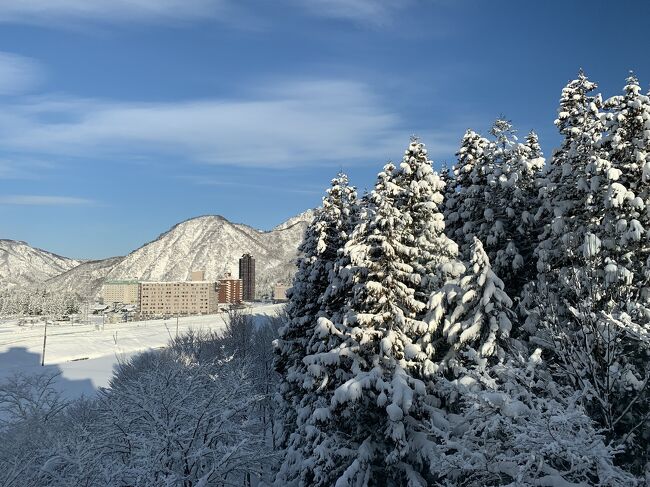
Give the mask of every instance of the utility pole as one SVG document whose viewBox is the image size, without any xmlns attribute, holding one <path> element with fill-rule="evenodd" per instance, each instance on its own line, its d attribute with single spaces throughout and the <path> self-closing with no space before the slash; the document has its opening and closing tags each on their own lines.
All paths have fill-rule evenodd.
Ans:
<svg viewBox="0 0 650 487">
<path fill-rule="evenodd" d="M 48 321 L 46 318 L 45 323 L 44 331 L 43 344 L 42 357 L 41 366 L 44 366 L 45 354 L 46 348 L 47 328 Z"/>
<path fill-rule="evenodd" d="M 179 315 L 177 312 L 176 321 L 176 337 L 178 337 L 179 329 Z"/>
</svg>

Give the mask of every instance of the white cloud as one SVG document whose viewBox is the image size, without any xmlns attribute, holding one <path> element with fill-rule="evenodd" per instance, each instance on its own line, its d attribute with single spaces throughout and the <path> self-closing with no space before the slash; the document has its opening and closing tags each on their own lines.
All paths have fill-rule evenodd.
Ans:
<svg viewBox="0 0 650 487">
<path fill-rule="evenodd" d="M 275 167 L 292 167 L 317 163 L 354 163 L 360 161 L 375 161 L 379 163 L 400 154 L 414 128 L 405 125 L 398 114 L 388 109 L 367 85 L 358 82 L 327 80 L 311 80 L 298 82 L 273 83 L 243 99 L 210 99 L 181 102 L 157 103 L 134 103 L 42 97 L 26 100 L 19 104 L 5 107 L 0 114 L 0 147 L 16 152 L 46 155 L 76 155 L 90 158 L 155 156 L 164 154 L 196 162 L 233 165 Z M 432 154 L 453 152 L 457 137 L 450 139 L 444 134 L 430 133 L 428 141 Z"/>
<path fill-rule="evenodd" d="M 293 0 L 303 8 L 315 15 L 346 20 L 352 20 L 363 23 L 377 24 L 379 25 L 389 23 L 395 13 L 411 4 L 411 0 Z"/>
<path fill-rule="evenodd" d="M 0 51 L 0 95 L 10 95 L 27 92 L 37 85 L 41 79 L 43 74 L 40 66 L 36 61 L 26 57 Z"/>
<path fill-rule="evenodd" d="M 94 201 L 82 198 L 62 196 L 25 195 L 7 195 L 5 196 L 0 196 L 0 205 L 53 206 L 67 206 L 90 205 L 94 204 Z"/>
<path fill-rule="evenodd" d="M 50 24 L 57 21 L 68 20 L 74 21 L 95 20 L 104 22 L 113 21 L 168 21 L 189 20 L 222 16 L 226 14 L 229 0 L 1 0 L 0 5 L 0 21 L 9 22 L 20 22 L 42 24 Z"/>
<path fill-rule="evenodd" d="M 52 164 L 46 161 L 36 160 L 32 158 L 2 158 L 0 161 L 0 179 L 32 179 L 37 178 L 42 175 L 44 171 L 51 170 Z"/>
<path fill-rule="evenodd" d="M 26 23 L 51 26 L 64 22 L 77 22 L 92 21 L 104 23 L 111 22 L 153 22 L 176 23 L 180 21 L 193 21 L 211 19 L 216 19 L 241 26 L 249 27 L 254 18 L 261 20 L 256 14 L 256 5 L 252 2 L 239 2 L 235 0 L 1 0 L 0 5 L 0 22 Z M 413 0 L 274 0 L 274 8 L 281 9 L 295 8 L 307 12 L 313 16 L 335 18 L 378 25 L 389 23 L 397 12 L 408 6 L 413 4 Z"/>
</svg>

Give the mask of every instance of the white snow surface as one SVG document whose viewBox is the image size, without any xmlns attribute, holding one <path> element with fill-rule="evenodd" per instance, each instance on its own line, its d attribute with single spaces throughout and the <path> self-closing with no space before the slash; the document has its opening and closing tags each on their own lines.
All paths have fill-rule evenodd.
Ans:
<svg viewBox="0 0 650 487">
<path fill-rule="evenodd" d="M 45 367 L 41 367 L 44 327 L 44 322 L 19 326 L 17 320 L 0 320 L 0 381 L 15 373 L 32 374 L 61 372 L 56 384 L 68 399 L 93 394 L 100 387 L 106 387 L 117 363 L 143 351 L 164 348 L 176 332 L 176 318 L 101 325 L 101 317 L 95 316 L 95 324 L 50 324 L 47 328 Z M 191 330 L 222 330 L 225 326 L 226 314 L 205 315 L 179 318 L 178 334 Z M 254 315 L 259 324 L 265 317 L 275 316 L 283 305 L 260 305 L 245 311 Z"/>
</svg>

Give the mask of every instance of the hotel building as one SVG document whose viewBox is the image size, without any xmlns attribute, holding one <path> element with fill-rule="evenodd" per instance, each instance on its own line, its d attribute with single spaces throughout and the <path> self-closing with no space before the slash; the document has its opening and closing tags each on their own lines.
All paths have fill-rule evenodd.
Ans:
<svg viewBox="0 0 650 487">
<path fill-rule="evenodd" d="M 235 278 L 228 272 L 223 278 L 219 279 L 218 284 L 218 301 L 221 305 L 223 303 L 236 304 L 241 303 L 243 299 L 243 287 L 242 280 Z"/>
<path fill-rule="evenodd" d="M 185 315 L 200 315 L 216 313 L 218 309 L 218 283 L 206 281 L 204 277 L 204 272 L 192 272 L 192 280 L 179 282 L 140 282 L 140 312 L 142 317 Z"/>
<path fill-rule="evenodd" d="M 139 295 L 140 291 L 139 286 L 139 282 L 134 280 L 116 280 L 105 282 L 102 288 L 102 293 L 103 303 L 107 305 L 115 303 L 130 304 L 137 305 L 139 302 Z"/>
</svg>

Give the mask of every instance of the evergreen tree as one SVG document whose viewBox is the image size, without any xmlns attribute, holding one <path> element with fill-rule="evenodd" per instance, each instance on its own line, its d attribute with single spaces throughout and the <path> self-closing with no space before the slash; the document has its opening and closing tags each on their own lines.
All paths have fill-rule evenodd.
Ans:
<svg viewBox="0 0 650 487">
<path fill-rule="evenodd" d="M 455 187 L 452 175 L 452 171 L 446 162 L 443 162 L 440 170 L 438 174 L 441 181 L 445 184 L 444 197 L 444 201 L 443 208 L 447 208 L 446 207 L 448 200 L 452 197 L 455 192 Z"/>
<path fill-rule="evenodd" d="M 492 270 L 489 260 L 480 241 L 474 237 L 470 258 L 466 272 L 461 276 L 448 282 L 443 288 L 432 294 L 429 303 L 428 321 L 432 335 L 429 340 L 432 345 L 428 352 L 440 357 L 440 363 L 444 368 L 461 369 L 467 366 L 468 359 L 472 364 L 484 366 L 487 358 L 494 356 L 503 361 L 504 351 L 497 341 L 508 339 L 512 325 L 512 301 L 504 290 L 504 283 Z M 458 354 L 463 349 L 463 355 Z"/>
<path fill-rule="evenodd" d="M 511 123 L 501 118 L 495 122 L 491 132 L 495 139 L 491 145 L 488 158 L 491 162 L 492 173 L 489 178 L 489 190 L 485 214 L 486 220 L 491 223 L 487 236 L 484 241 L 495 270 L 507 283 L 506 289 L 512 295 L 518 297 L 524 284 L 535 277 L 535 266 L 533 260 L 536 233 L 534 228 L 532 215 L 537 209 L 537 191 L 536 180 L 545 163 L 534 131 L 528 135 L 525 143 L 519 143 Z"/>
<path fill-rule="evenodd" d="M 525 145 L 528 149 L 528 154 L 530 159 L 534 159 L 543 157 L 543 153 L 541 147 L 539 143 L 538 137 L 535 131 L 530 131 L 526 137 Z"/>
<path fill-rule="evenodd" d="M 438 400 L 430 421 L 431 437 L 436 446 L 430 450 L 431 470 L 437 485 L 453 486 L 516 485 L 528 486 L 541 485 L 593 484 L 613 486 L 627 484 L 634 485 L 635 478 L 614 465 L 615 451 L 598 432 L 598 427 L 575 401 L 574 389 L 554 382 L 541 358 L 541 348 L 530 354 L 527 344 L 511 337 L 511 331 L 516 322 L 511 300 L 504 290 L 504 284 L 494 272 L 479 240 L 474 238 L 470 260 L 464 275 L 447 283 L 442 289 L 430 296 L 428 321 L 433 335 L 429 352 L 439 358 L 440 374 L 436 377 L 434 390 Z"/>
<path fill-rule="evenodd" d="M 279 443 L 286 446 L 291 434 L 297 429 L 298 414 L 303 406 L 300 402 L 305 376 L 305 367 L 302 360 L 317 319 L 324 307 L 322 297 L 329 281 L 329 275 L 333 268 L 339 250 L 348 239 L 356 218 L 356 192 L 354 187 L 349 186 L 347 176 L 341 173 L 333 180 L 320 208 L 316 209 L 313 220 L 307 229 L 304 240 L 299 249 L 301 255 L 297 262 L 298 268 L 292 287 L 288 292 L 287 324 L 278 331 L 280 336 L 276 343 L 275 368 L 282 378 L 279 390 L 280 401 L 279 416 L 282 427 L 277 432 Z M 292 440 L 299 443 L 299 437 Z"/>
<path fill-rule="evenodd" d="M 609 114 L 601 146 L 606 153 L 609 164 L 604 205 L 605 216 L 603 220 L 604 234 L 602 238 L 604 257 L 605 283 L 610 299 L 619 302 L 621 309 L 629 312 L 642 323 L 650 323 L 650 130 L 650 97 L 642 94 L 637 77 L 631 75 L 627 80 L 623 95 L 610 98 L 605 104 Z"/>
<path fill-rule="evenodd" d="M 638 96 L 638 84 L 635 79 L 628 80 L 625 96 L 612 99 L 606 104 L 612 113 L 602 114 L 600 95 L 590 96 L 596 86 L 581 73 L 563 91 L 557 124 L 565 138 L 561 148 L 555 153 L 542 193 L 546 230 L 538 248 L 540 276 L 537 284 L 529 289 L 533 308 L 528 318 L 529 325 L 539 328 L 533 340 L 542 345 L 548 354 L 548 360 L 558 382 L 569 385 L 577 392 L 577 398 L 604 433 L 607 440 L 627 453 L 619 456 L 619 460 L 638 473 L 642 471 L 649 458 L 647 445 L 648 415 L 650 396 L 648 392 L 650 344 L 647 333 L 637 321 L 644 316 L 642 306 L 636 306 L 646 279 L 641 270 L 636 280 L 634 270 L 644 264 L 643 225 L 635 217 L 642 214 L 642 197 L 637 198 L 637 191 L 643 192 L 643 171 L 637 166 L 639 154 L 634 148 L 643 125 L 643 98 Z M 631 111 L 637 112 L 628 119 Z"/>
<path fill-rule="evenodd" d="M 587 317 L 581 319 L 596 338 L 595 342 L 604 344 L 606 350 L 617 349 L 616 359 L 612 359 L 594 346 L 591 354 L 599 361 L 598 376 L 608 375 L 607 388 L 598 392 L 605 396 L 609 409 L 594 407 L 598 418 L 614 441 L 622 441 L 627 451 L 624 459 L 637 471 L 650 470 L 650 412 L 650 365 L 647 360 L 650 355 L 650 266 L 650 97 L 642 94 L 638 79 L 631 74 L 627 80 L 623 95 L 610 98 L 605 104 L 608 114 L 605 130 L 600 146 L 608 161 L 604 194 L 604 215 L 601 226 L 601 258 L 597 261 L 602 270 L 601 300 L 603 304 L 589 311 L 602 311 L 590 322 Z M 597 383 L 589 385 L 597 388 Z"/>
<path fill-rule="evenodd" d="M 598 277 L 590 271 L 585 259 L 599 258 L 598 252 L 600 245 L 600 226 L 603 216 L 602 193 L 605 187 L 603 175 L 607 174 L 608 162 L 602 156 L 599 145 L 603 127 L 601 113 L 602 101 L 600 95 L 590 95 L 598 87 L 580 71 L 578 78 L 572 81 L 563 89 L 557 118 L 555 123 L 564 139 L 561 146 L 553 155 L 550 166 L 541 184 L 540 192 L 541 204 L 537 218 L 544 226 L 536 252 L 538 259 L 539 286 L 550 286 L 557 305 L 565 309 L 564 299 L 577 299 L 574 280 L 588 281 Z"/>
<path fill-rule="evenodd" d="M 358 225 L 339 259 L 348 263 L 337 271 L 352 285 L 343 311 L 329 319 L 321 318 L 310 347 L 311 354 L 303 359 L 318 386 L 320 408 L 315 409 L 303 432 L 311 441 L 312 456 L 304 461 L 300 485 L 427 485 L 429 472 L 425 451 L 430 450 L 426 439 L 427 395 L 425 379 L 434 372 L 433 365 L 418 343 L 428 327 L 422 320 L 426 306 L 420 297 L 447 275 L 457 275 L 463 267 L 455 259 L 456 245 L 444 235 L 444 224 L 438 205 L 442 202 L 440 178 L 433 173 L 424 145 L 415 140 L 410 145 L 399 167 L 386 165 L 368 199 L 370 207 L 365 213 L 367 220 Z"/>
<path fill-rule="evenodd" d="M 524 284 L 534 277 L 533 251 L 536 234 L 533 216 L 537 208 L 536 181 L 544 163 L 535 133 L 529 134 L 524 144 L 518 142 L 510 122 L 504 119 L 498 119 L 490 130 L 494 140 L 490 141 L 469 130 L 465 135 L 458 154 L 458 163 L 454 172 L 457 191 L 448 205 L 449 234 L 461 243 L 464 257 L 468 257 L 475 237 L 480 239 L 498 274 L 503 276 L 507 283 L 508 292 L 518 297 Z"/>
<path fill-rule="evenodd" d="M 487 183 L 486 174 L 484 170 L 486 162 L 486 153 L 490 142 L 472 130 L 467 130 L 461 142 L 461 146 L 456 155 L 458 159 L 453 169 L 453 192 L 448 191 L 445 215 L 447 234 L 462 246 L 477 233 L 483 218 L 483 210 L 484 194 Z"/>
<path fill-rule="evenodd" d="M 511 258 L 512 252 L 507 246 L 503 253 L 509 256 L 501 267 L 502 272 L 501 276 L 507 283 L 506 288 L 511 295 L 520 298 L 526 284 L 537 279 L 537 260 L 534 254 L 541 230 L 535 216 L 541 204 L 539 196 L 539 180 L 542 175 L 545 165 L 545 160 L 535 132 L 531 131 L 526 137 L 525 143 L 517 145 L 512 157 L 514 166 L 513 173 L 508 183 L 502 187 L 507 205 L 507 215 L 513 215 L 508 224 L 515 227 L 512 233 L 512 244 L 517 250 L 517 255 Z"/>
<path fill-rule="evenodd" d="M 433 289 L 440 288 L 450 277 L 455 277 L 458 267 L 453 265 L 457 263 L 458 245 L 445 234 L 445 223 L 443 211 L 446 183 L 442 177 L 434 172 L 424 145 L 414 137 L 398 169 L 395 173 L 394 183 L 403 189 L 397 203 L 412 220 L 413 243 L 417 249 L 418 256 L 415 260 L 415 270 L 423 280 L 416 288 L 416 298 L 425 303 Z"/>
<path fill-rule="evenodd" d="M 598 427 L 575 401 L 575 394 L 571 388 L 562 386 L 549 378 L 538 348 L 528 357 L 510 352 L 506 361 L 499 362 L 484 369 L 475 366 L 466 370 L 465 375 L 453 380 L 441 377 L 437 383 L 437 389 L 445 400 L 446 410 L 440 411 L 431 423 L 431 435 L 437 440 L 438 450 L 431 464 L 437 481 L 432 485 L 477 487 L 505 485 L 527 487 L 541 486 L 595 485 L 612 487 L 640 485 L 634 476 L 615 465 L 616 450 L 601 433 Z"/>
</svg>

